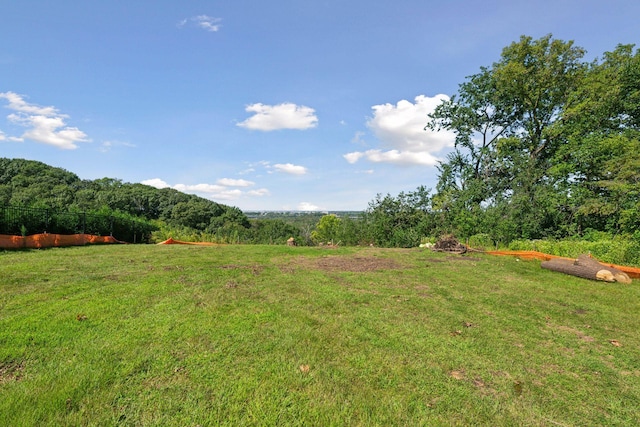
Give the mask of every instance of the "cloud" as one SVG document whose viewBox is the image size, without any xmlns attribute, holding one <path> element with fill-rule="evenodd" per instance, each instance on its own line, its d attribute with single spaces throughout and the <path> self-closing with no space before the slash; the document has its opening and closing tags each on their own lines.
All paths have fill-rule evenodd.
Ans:
<svg viewBox="0 0 640 427">
<path fill-rule="evenodd" d="M 247 192 L 248 195 L 252 196 L 256 196 L 261 197 L 270 195 L 270 191 L 269 190 L 265 188 L 260 188 L 262 189 L 252 190 Z"/>
<path fill-rule="evenodd" d="M 7 136 L 1 129 L 0 131 L 0 142 L 10 141 L 13 142 L 23 142 L 23 138 L 15 137 L 11 136 Z"/>
<path fill-rule="evenodd" d="M 321 210 L 321 208 L 308 202 L 301 202 L 300 204 L 299 202 L 298 209 L 300 211 L 317 211 Z"/>
<path fill-rule="evenodd" d="M 90 140 L 84 132 L 75 127 L 67 126 L 65 120 L 68 116 L 59 112 L 54 106 L 44 107 L 31 104 L 25 101 L 23 96 L 12 92 L 0 93 L 0 98 L 4 98 L 9 102 L 7 108 L 15 112 L 8 115 L 7 119 L 11 122 L 28 129 L 19 137 L 4 137 L 4 139 L 14 141 L 20 141 L 27 139 L 54 146 L 61 149 L 77 149 L 76 142 L 89 142 Z"/>
<path fill-rule="evenodd" d="M 373 105 L 372 109 L 374 113 L 373 117 L 368 120 L 367 125 L 382 144 L 383 148 L 348 153 L 342 156 L 350 163 L 355 163 L 361 159 L 376 163 L 391 163 L 401 165 L 436 165 L 440 159 L 435 155 L 440 151 L 447 148 L 453 147 L 455 140 L 454 134 L 447 131 L 438 131 L 424 130 L 429 115 L 444 100 L 448 100 L 449 96 L 440 94 L 433 97 L 420 95 L 415 98 L 415 103 L 405 100 L 400 100 L 396 105 L 390 104 Z M 359 135 L 355 142 L 362 140 Z"/>
<path fill-rule="evenodd" d="M 159 178 L 154 178 L 141 181 L 141 183 L 147 185 L 160 189 L 167 188 L 171 188 L 184 193 L 194 194 L 199 196 L 213 200 L 232 201 L 237 200 L 244 196 L 261 197 L 270 195 L 269 190 L 264 188 L 244 192 L 239 189 L 230 187 L 244 187 L 253 186 L 254 182 L 225 178 L 218 180 L 216 184 L 209 184 L 205 183 L 195 184 L 179 184 L 171 185 Z"/>
<path fill-rule="evenodd" d="M 290 129 L 303 130 L 317 127 L 318 119 L 313 108 L 301 106 L 291 103 L 284 103 L 272 106 L 259 103 L 246 106 L 245 111 L 255 114 L 251 117 L 236 125 L 252 130 L 269 131 L 284 129 Z"/>
<path fill-rule="evenodd" d="M 223 192 L 227 190 L 227 187 L 221 185 L 201 183 L 201 184 L 188 185 L 184 184 L 177 184 L 171 187 L 179 191 L 187 193 L 205 194 L 209 195 Z"/>
<path fill-rule="evenodd" d="M 439 160 L 438 158 L 425 151 L 421 152 L 405 151 L 393 150 L 383 151 L 379 149 L 372 149 L 364 152 L 354 152 L 343 155 L 344 158 L 351 164 L 355 163 L 362 158 L 365 158 L 371 162 L 376 163 L 391 163 L 399 165 L 436 165 Z"/>
<path fill-rule="evenodd" d="M 224 186 L 228 186 L 245 187 L 253 186 L 255 183 L 247 180 L 239 179 L 222 178 L 217 181 L 217 183 Z"/>
<path fill-rule="evenodd" d="M 141 185 L 142 184 L 154 187 L 160 189 L 171 187 L 166 182 L 158 178 L 152 178 L 154 179 L 145 180 L 141 181 Z"/>
<path fill-rule="evenodd" d="M 277 164 L 273 165 L 273 168 L 277 170 L 276 171 L 290 174 L 295 175 L 303 175 L 307 173 L 307 168 L 298 165 L 294 165 L 290 163 L 286 163 L 288 164 Z"/>
<path fill-rule="evenodd" d="M 127 143 L 129 142 L 115 141 L 104 141 L 99 148 L 99 151 L 104 153 L 109 152 L 112 148 L 117 147 L 124 147 L 135 148 L 136 146 L 135 144 Z"/>
<path fill-rule="evenodd" d="M 182 28 L 190 23 L 194 26 L 209 32 L 216 32 L 220 30 L 221 26 L 220 22 L 223 20 L 220 18 L 211 17 L 207 15 L 199 15 L 189 18 L 185 18 L 178 22 L 177 27 Z"/>
</svg>

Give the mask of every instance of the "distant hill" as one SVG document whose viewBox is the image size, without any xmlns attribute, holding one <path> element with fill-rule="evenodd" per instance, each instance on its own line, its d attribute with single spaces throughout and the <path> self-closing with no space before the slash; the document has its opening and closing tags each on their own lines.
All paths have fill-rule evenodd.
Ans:
<svg viewBox="0 0 640 427">
<path fill-rule="evenodd" d="M 106 209 L 126 213 L 149 220 L 159 220 L 175 226 L 183 226 L 205 231 L 231 223 L 248 227 L 250 222 L 240 209 L 216 203 L 198 196 L 186 194 L 174 189 L 167 188 L 161 189 L 142 184 L 124 183 L 116 178 L 103 178 L 95 180 L 83 180 L 73 173 L 61 168 L 53 167 L 41 162 L 31 160 L 0 158 L 0 205 L 10 205 L 51 209 L 55 210 L 98 211 Z"/>
</svg>

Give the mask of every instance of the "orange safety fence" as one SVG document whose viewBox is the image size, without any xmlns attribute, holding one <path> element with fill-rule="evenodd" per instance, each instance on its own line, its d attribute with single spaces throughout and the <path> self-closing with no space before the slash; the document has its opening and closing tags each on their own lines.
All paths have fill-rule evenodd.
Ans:
<svg viewBox="0 0 640 427">
<path fill-rule="evenodd" d="M 27 236 L 0 235 L 0 249 L 40 248 L 74 246 L 80 246 L 90 244 L 100 244 L 123 243 L 111 236 L 100 236 L 85 234 L 64 235 L 44 233 Z"/>
<path fill-rule="evenodd" d="M 217 245 L 217 244 L 209 242 L 187 242 L 175 240 L 172 238 L 170 238 L 162 242 L 158 243 L 158 245 L 176 244 L 185 245 L 192 245 L 209 246 L 213 246 Z"/>
<path fill-rule="evenodd" d="M 561 257 L 536 251 L 486 251 L 485 253 L 492 255 L 505 256 L 516 256 L 522 259 L 547 261 L 553 259 L 568 259 L 573 260 L 574 258 Z M 640 268 L 636 267 L 616 265 L 599 261 L 603 265 L 623 271 L 631 278 L 640 278 Z"/>
</svg>

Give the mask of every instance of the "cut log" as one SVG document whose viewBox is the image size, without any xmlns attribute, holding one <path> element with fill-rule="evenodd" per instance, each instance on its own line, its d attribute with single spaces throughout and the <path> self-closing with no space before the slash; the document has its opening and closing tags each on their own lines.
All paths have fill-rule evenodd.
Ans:
<svg viewBox="0 0 640 427">
<path fill-rule="evenodd" d="M 558 259 L 552 259 L 541 263 L 541 267 L 549 270 L 556 271 L 582 278 L 611 282 L 618 282 L 627 284 L 631 284 L 631 279 L 623 272 L 619 270 L 602 264 L 587 255 L 580 255 L 576 260 Z"/>
</svg>

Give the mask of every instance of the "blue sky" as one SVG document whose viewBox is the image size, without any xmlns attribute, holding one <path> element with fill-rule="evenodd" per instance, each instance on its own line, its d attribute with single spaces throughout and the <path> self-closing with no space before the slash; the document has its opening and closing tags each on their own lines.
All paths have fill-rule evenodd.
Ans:
<svg viewBox="0 0 640 427">
<path fill-rule="evenodd" d="M 426 116 L 444 97 L 453 95 L 464 78 L 499 60 L 502 48 L 524 35 L 538 38 L 550 33 L 557 39 L 571 40 L 588 51 L 585 59 L 593 59 L 623 43 L 640 43 L 640 2 L 611 0 L 498 1 L 358 0 L 236 0 L 232 1 L 8 0 L 0 1 L 0 157 L 33 159 L 74 172 L 82 179 L 112 178 L 174 188 L 246 210 L 364 210 L 378 193 L 396 195 L 422 186 L 435 187 L 438 163 L 452 147 L 452 135 L 425 132 Z"/>
</svg>

